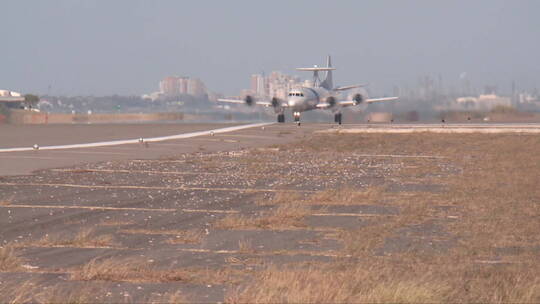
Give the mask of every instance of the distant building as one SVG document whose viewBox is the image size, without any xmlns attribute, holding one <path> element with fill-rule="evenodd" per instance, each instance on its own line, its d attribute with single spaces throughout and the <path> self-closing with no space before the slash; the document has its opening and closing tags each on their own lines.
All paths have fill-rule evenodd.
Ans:
<svg viewBox="0 0 540 304">
<path fill-rule="evenodd" d="M 490 110 L 498 106 L 512 106 L 512 102 L 510 97 L 504 97 L 498 96 L 494 94 L 485 94 L 478 97 L 461 97 L 456 99 L 456 101 L 461 107 L 473 110 Z"/>
<path fill-rule="evenodd" d="M 183 95 L 203 96 L 208 94 L 206 87 L 203 82 L 199 79 L 194 78 L 173 76 L 168 76 L 163 79 L 159 84 L 160 89 L 159 94 L 166 97 L 177 97 Z M 156 97 L 155 93 L 153 96 Z"/>
<path fill-rule="evenodd" d="M 24 96 L 20 93 L 12 91 L 6 90 L 0 90 L 0 103 L 20 103 L 24 101 L 25 100 Z"/>
<path fill-rule="evenodd" d="M 526 93 L 522 93 L 518 95 L 518 100 L 520 104 L 536 103 L 540 103 L 540 97 L 532 94 Z"/>
<path fill-rule="evenodd" d="M 207 90 L 203 82 L 199 79 L 194 78 L 196 79 L 188 79 L 187 86 L 187 93 L 188 95 L 197 96 L 201 96 L 208 95 Z"/>
<path fill-rule="evenodd" d="M 243 94 L 247 93 L 252 94 L 259 97 L 268 98 L 276 97 L 286 99 L 288 92 L 293 88 L 301 85 L 300 79 L 295 76 L 291 76 L 283 74 L 277 71 L 274 71 L 270 73 L 270 75 L 266 76 L 262 74 L 255 74 L 251 75 L 250 80 L 250 89 L 241 91 Z"/>
<path fill-rule="evenodd" d="M 169 76 L 160 81 L 159 85 L 161 93 L 165 96 L 169 97 L 173 97 L 178 96 L 182 94 L 187 94 L 188 90 L 188 86 L 189 78 L 185 77 Z"/>
</svg>

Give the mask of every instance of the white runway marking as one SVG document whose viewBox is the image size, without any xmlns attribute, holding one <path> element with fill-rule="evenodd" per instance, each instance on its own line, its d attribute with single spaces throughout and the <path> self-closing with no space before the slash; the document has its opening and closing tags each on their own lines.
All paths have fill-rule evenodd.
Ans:
<svg viewBox="0 0 540 304">
<path fill-rule="evenodd" d="M 33 209 L 78 209 L 96 211 L 136 211 L 159 212 L 166 212 L 164 213 L 173 212 L 196 213 L 209 213 L 232 214 L 239 213 L 239 211 L 233 210 L 223 210 L 201 209 L 178 209 L 166 208 L 162 209 L 150 208 L 123 207 L 116 207 L 94 206 L 53 205 L 23 205 L 14 204 L 10 205 L 0 205 L 0 208 L 12 209 L 16 208 Z"/>
<path fill-rule="evenodd" d="M 200 136 L 230 132 L 236 131 L 244 129 L 265 126 L 274 123 L 255 123 L 257 124 L 252 124 L 229 127 L 217 129 L 202 131 L 166 136 L 149 138 L 144 138 L 144 142 L 157 142 L 169 140 L 190 138 Z M 120 140 L 99 142 L 67 145 L 46 146 L 39 147 L 39 150 L 52 150 L 65 149 L 88 148 L 119 145 L 128 144 L 139 144 L 139 138 L 136 139 Z M 0 149 L 0 152 L 17 152 L 30 151 L 34 150 L 33 147 L 20 147 L 16 148 L 8 148 Z"/>
<path fill-rule="evenodd" d="M 508 124 L 475 124 L 415 124 L 375 125 L 365 125 L 347 126 L 339 128 L 332 128 L 332 129 L 316 131 L 316 133 L 337 133 L 344 134 L 367 133 L 382 133 L 397 134 L 420 133 L 426 132 L 452 134 L 480 133 L 493 134 L 515 133 L 532 134 L 540 134 L 540 124 L 535 123 L 515 124 L 510 123 Z"/>
</svg>

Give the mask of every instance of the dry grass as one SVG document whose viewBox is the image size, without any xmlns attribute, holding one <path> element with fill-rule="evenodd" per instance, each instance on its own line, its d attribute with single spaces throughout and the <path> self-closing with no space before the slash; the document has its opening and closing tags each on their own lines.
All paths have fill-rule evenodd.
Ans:
<svg viewBox="0 0 540 304">
<path fill-rule="evenodd" d="M 112 258 L 103 260 L 95 259 L 80 268 L 71 270 L 71 279 L 82 281 L 103 281 L 145 283 L 182 282 L 186 282 L 198 284 L 236 284 L 243 280 L 246 273 L 231 268 L 215 269 L 190 268 L 182 269 L 159 269 L 150 263 L 136 259 L 117 259 Z"/>
<path fill-rule="evenodd" d="M 15 250 L 12 246 L 8 245 L 7 245 L 3 247 L 0 247 L 0 272 L 6 272 L 17 271 L 22 269 L 22 259 L 16 255 Z"/>
<path fill-rule="evenodd" d="M 262 212 L 257 216 L 250 217 L 239 215 L 229 215 L 222 219 L 216 222 L 216 227 L 220 229 L 293 229 L 306 227 L 305 223 L 303 222 L 304 218 L 312 213 L 311 209 L 307 206 L 299 203 L 288 203 L 286 204 L 281 204 L 269 211 Z"/>
<path fill-rule="evenodd" d="M 121 294 L 111 298 L 108 298 L 104 296 L 109 288 L 101 284 L 96 284 L 95 282 L 82 284 L 75 288 L 71 285 L 58 284 L 49 286 L 46 281 L 34 279 L 21 282 L 3 282 L 0 286 L 0 302 L 13 304 L 22 303 L 36 303 L 40 304 L 59 303 L 74 303 L 72 304 L 83 303 L 188 303 L 189 299 L 185 294 L 179 291 L 173 292 L 167 292 L 161 295 L 144 296 L 135 300 L 131 297 L 126 297 Z"/>
<path fill-rule="evenodd" d="M 125 229 L 119 231 L 120 233 L 133 234 L 156 235 L 170 235 L 175 237 L 165 241 L 165 243 L 170 244 L 195 244 L 200 243 L 203 237 L 203 231 L 194 229 L 192 230 L 163 230 L 141 229 Z"/>
<path fill-rule="evenodd" d="M 413 159 L 403 160 L 408 164 L 415 164 L 406 170 L 391 173 L 393 179 L 408 180 L 412 177 L 424 177 L 432 175 L 432 180 L 445 184 L 445 190 L 440 192 L 388 193 L 379 188 L 365 194 L 348 188 L 317 193 L 307 200 L 319 204 L 379 204 L 383 201 L 399 208 L 399 216 L 378 217 L 359 230 L 340 233 L 348 255 L 358 258 L 355 263 L 347 264 L 313 265 L 309 268 L 268 268 L 243 288 L 229 293 L 228 301 L 257 303 L 280 302 L 445 302 L 540 303 L 540 264 L 538 259 L 540 242 L 540 155 L 540 137 L 527 135 L 453 135 L 419 134 L 397 135 L 380 135 L 323 135 L 294 147 L 314 153 L 341 153 L 415 155 L 437 155 L 445 158 L 423 162 Z M 406 248 L 379 258 L 375 254 L 391 237 L 406 237 L 419 242 L 430 242 L 434 239 L 452 238 L 458 241 L 447 251 L 437 252 Z M 411 229 L 431 222 L 443 227 L 444 235 Z M 496 250 L 515 247 L 517 253 L 502 255 Z M 460 170 L 443 175 L 447 163 Z"/>
<path fill-rule="evenodd" d="M 371 186 L 367 190 L 361 191 L 348 187 L 336 189 L 329 189 L 315 193 L 306 202 L 312 204 L 331 205 L 359 205 L 376 203 L 380 200 L 385 189 L 383 186 Z"/>
<path fill-rule="evenodd" d="M 288 204 L 301 202 L 304 200 L 303 198 L 299 193 L 295 192 L 278 192 L 272 196 L 268 197 L 266 196 L 262 196 L 257 199 L 256 200 L 256 204 L 260 205 L 261 206 L 273 205 Z"/>
<path fill-rule="evenodd" d="M 231 303 L 402 303 L 478 302 L 493 303 L 537 303 L 540 299 L 540 282 L 536 270 L 521 266 L 508 266 L 502 269 L 488 266 L 484 268 L 468 264 L 427 264 L 411 260 L 405 261 L 372 259 L 358 264 L 335 264 L 328 266 L 320 265 L 304 268 L 285 267 L 281 268 L 272 266 L 259 273 L 251 284 L 229 292 L 227 301 Z"/>
<path fill-rule="evenodd" d="M 239 253 L 250 254 L 252 254 L 256 252 L 256 251 L 252 245 L 252 244 L 251 240 L 247 239 L 248 240 L 244 239 L 243 240 L 239 240 L 238 245 L 239 249 Z"/>
<path fill-rule="evenodd" d="M 36 242 L 28 243 L 24 246 L 52 247 L 57 246 L 62 246 L 84 248 L 105 247 L 109 247 L 113 245 L 113 237 L 110 235 L 96 235 L 95 229 L 90 228 L 80 230 L 75 236 L 57 235 L 53 236 L 49 235 L 44 236 L 43 238 Z"/>
<path fill-rule="evenodd" d="M 100 226 L 107 226 L 105 227 L 114 226 L 124 226 L 136 224 L 132 221 L 116 220 L 104 220 L 97 225 Z"/>
<path fill-rule="evenodd" d="M 167 245 L 168 244 L 197 244 L 201 243 L 203 236 L 203 232 L 199 230 L 189 230 L 185 231 L 179 231 L 180 233 L 175 234 L 175 238 L 173 238 L 166 240 Z"/>
<path fill-rule="evenodd" d="M 59 285 L 48 286 L 47 282 L 44 280 L 32 279 L 21 282 L 5 282 L 0 285 L 0 302 L 13 304 L 20 303 L 37 303 L 41 304 L 58 303 L 71 303 L 75 304 L 82 303 L 92 303 L 96 302 L 96 296 L 104 293 L 99 290 L 98 286 L 83 285 L 78 288 L 71 288 Z"/>
</svg>

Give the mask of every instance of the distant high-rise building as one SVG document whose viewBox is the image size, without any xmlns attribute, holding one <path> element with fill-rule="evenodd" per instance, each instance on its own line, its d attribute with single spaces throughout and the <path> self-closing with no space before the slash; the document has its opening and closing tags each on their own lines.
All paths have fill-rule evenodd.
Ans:
<svg viewBox="0 0 540 304">
<path fill-rule="evenodd" d="M 182 77 L 178 79 L 179 83 L 179 90 L 180 94 L 188 94 L 188 88 L 189 78 L 185 77 Z"/>
<path fill-rule="evenodd" d="M 293 88 L 300 85 L 300 81 L 298 77 L 286 75 L 276 71 L 273 71 L 267 76 L 260 74 L 255 74 L 251 75 L 250 80 L 250 90 L 251 94 L 262 97 L 270 98 L 275 97 L 286 99 L 287 93 Z"/>
<path fill-rule="evenodd" d="M 252 93 L 256 94 L 257 91 L 258 77 L 261 75 L 257 74 L 252 74 L 250 80 L 250 89 L 252 92 Z"/>
<path fill-rule="evenodd" d="M 172 96 L 178 96 L 180 93 L 180 88 L 178 78 L 179 77 L 170 76 L 166 77 L 161 81 L 159 85 L 160 89 L 160 92 L 167 96 L 171 97 Z"/>
<path fill-rule="evenodd" d="M 195 79 L 189 79 L 188 84 L 187 90 L 187 94 L 195 96 L 202 96 L 206 94 L 206 88 L 203 82 L 199 79 L 193 78 Z"/>
<path fill-rule="evenodd" d="M 203 82 L 199 79 L 192 79 L 188 77 L 169 76 L 160 81 L 159 85 L 161 94 L 168 97 L 177 97 L 186 94 L 196 96 L 202 96 L 208 93 Z"/>
</svg>

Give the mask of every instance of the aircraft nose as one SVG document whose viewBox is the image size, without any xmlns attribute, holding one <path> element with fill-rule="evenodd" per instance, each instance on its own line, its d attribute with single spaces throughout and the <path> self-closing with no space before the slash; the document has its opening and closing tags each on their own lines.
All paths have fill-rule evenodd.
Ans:
<svg viewBox="0 0 540 304">
<path fill-rule="evenodd" d="M 288 105 L 291 107 L 295 106 L 296 104 L 296 100 L 292 99 L 289 99 L 288 101 Z"/>
</svg>

